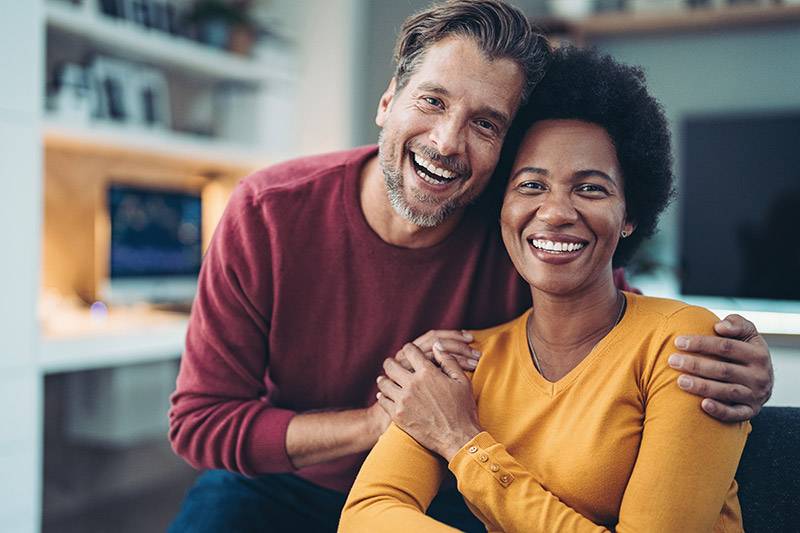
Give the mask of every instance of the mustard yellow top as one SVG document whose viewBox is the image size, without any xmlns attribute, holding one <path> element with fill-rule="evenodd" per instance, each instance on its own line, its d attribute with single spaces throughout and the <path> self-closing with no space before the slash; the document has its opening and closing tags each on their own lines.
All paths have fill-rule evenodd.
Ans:
<svg viewBox="0 0 800 533">
<path fill-rule="evenodd" d="M 741 515 L 734 476 L 750 427 L 749 423 L 724 424 L 709 417 L 700 408 L 699 399 L 677 388 L 677 372 L 667 365 L 667 357 L 676 351 L 673 342 L 678 334 L 712 334 L 716 317 L 707 310 L 675 301 L 625 294 L 629 305 L 621 322 L 568 374 L 556 382 L 548 382 L 534 368 L 527 345 L 525 327 L 529 312 L 509 323 L 476 333 L 476 342 L 483 355 L 472 379 L 482 432 L 464 446 L 448 465 L 392 424 L 365 461 L 344 508 L 339 531 L 419 533 L 454 530 L 422 514 L 436 493 L 448 466 L 472 512 L 492 531 L 639 532 L 742 531 Z"/>
</svg>

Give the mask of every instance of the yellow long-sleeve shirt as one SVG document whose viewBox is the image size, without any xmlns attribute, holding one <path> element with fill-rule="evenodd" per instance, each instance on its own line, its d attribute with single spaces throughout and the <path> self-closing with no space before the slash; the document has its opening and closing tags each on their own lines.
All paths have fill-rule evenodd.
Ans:
<svg viewBox="0 0 800 533">
<path fill-rule="evenodd" d="M 621 322 L 568 374 L 556 382 L 548 382 L 534 368 L 527 345 L 525 326 L 529 312 L 509 323 L 476 333 L 476 347 L 484 352 L 472 380 L 482 432 L 464 446 L 448 465 L 392 424 L 365 461 L 344 508 L 339 531 L 416 533 L 453 530 L 424 515 L 448 466 L 457 479 L 459 489 L 473 512 L 483 521 L 489 531 L 648 532 L 742 531 L 734 474 L 750 428 L 749 423 L 725 424 L 708 417 L 700 408 L 699 399 L 680 390 L 675 383 L 678 373 L 667 365 L 667 357 L 675 351 L 673 340 L 680 334 L 712 334 L 716 317 L 707 310 L 675 301 L 627 294 L 628 308 Z"/>
</svg>

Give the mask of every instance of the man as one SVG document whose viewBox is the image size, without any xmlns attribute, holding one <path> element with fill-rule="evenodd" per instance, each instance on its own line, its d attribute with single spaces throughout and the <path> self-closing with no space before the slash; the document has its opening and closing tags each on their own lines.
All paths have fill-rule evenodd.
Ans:
<svg viewBox="0 0 800 533">
<path fill-rule="evenodd" d="M 519 280 L 503 248 L 490 202 L 474 202 L 489 183 L 507 129 L 518 106 L 541 77 L 548 53 L 545 41 L 534 33 L 523 14 L 499 0 L 459 0 L 438 5 L 406 20 L 397 42 L 395 73 L 379 104 L 376 122 L 382 129 L 379 145 L 293 161 L 258 172 L 244 180 L 233 195 L 204 261 L 172 409 L 170 437 L 176 452 L 197 468 L 220 469 L 204 474 L 187 497 L 174 531 L 334 530 L 346 495 L 363 458 L 388 424 L 388 417 L 374 401 L 382 361 L 411 339 L 427 353 L 437 339 L 469 369 L 471 337 L 455 328 L 483 328 L 511 319 L 531 304 L 527 286 Z M 734 317 L 719 332 L 740 340 L 693 339 L 687 350 L 721 355 L 740 363 L 727 366 L 684 354 L 684 367 L 697 376 L 688 391 L 719 400 L 703 399 L 704 407 L 722 420 L 750 418 L 770 394 L 771 378 L 770 358 L 751 324 Z M 480 526 L 451 489 L 436 499 L 428 512 L 443 521 L 467 531 Z"/>
</svg>

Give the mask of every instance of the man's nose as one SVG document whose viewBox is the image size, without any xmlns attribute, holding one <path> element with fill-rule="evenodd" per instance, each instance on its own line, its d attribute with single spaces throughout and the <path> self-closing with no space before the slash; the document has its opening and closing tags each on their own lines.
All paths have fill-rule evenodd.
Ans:
<svg viewBox="0 0 800 533">
<path fill-rule="evenodd" d="M 464 121 L 458 117 L 454 116 L 443 116 L 438 119 L 431 131 L 429 138 L 441 155 L 446 156 L 456 155 L 464 153 L 466 149 L 465 130 Z"/>
</svg>

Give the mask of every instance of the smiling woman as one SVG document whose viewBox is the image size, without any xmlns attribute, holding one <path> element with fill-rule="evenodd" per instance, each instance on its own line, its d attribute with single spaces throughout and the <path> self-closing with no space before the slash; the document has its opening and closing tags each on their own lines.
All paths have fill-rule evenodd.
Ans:
<svg viewBox="0 0 800 533">
<path fill-rule="evenodd" d="M 434 344 L 437 368 L 411 343 L 402 352 L 415 369 L 412 373 L 395 364 L 384 365 L 389 379 L 379 378 L 379 401 L 394 421 L 367 458 L 346 504 L 340 531 L 451 531 L 423 514 L 444 476 L 443 457 L 469 507 L 490 531 L 742 531 L 734 474 L 750 427 L 748 422 L 724 424 L 702 413 L 699 400 L 681 391 L 675 383 L 679 373 L 667 363 L 679 334 L 711 335 L 716 318 L 706 310 L 674 301 L 623 293 L 614 286 L 612 264 L 623 264 L 644 236 L 650 235 L 672 192 L 669 137 L 662 109 L 647 91 L 641 71 L 590 51 L 562 48 L 528 104 L 520 112 L 510 134 L 512 162 L 500 218 L 503 240 L 515 267 L 529 284 L 535 307 L 509 323 L 476 333 L 474 347 L 483 353 L 471 380 Z"/>
</svg>

